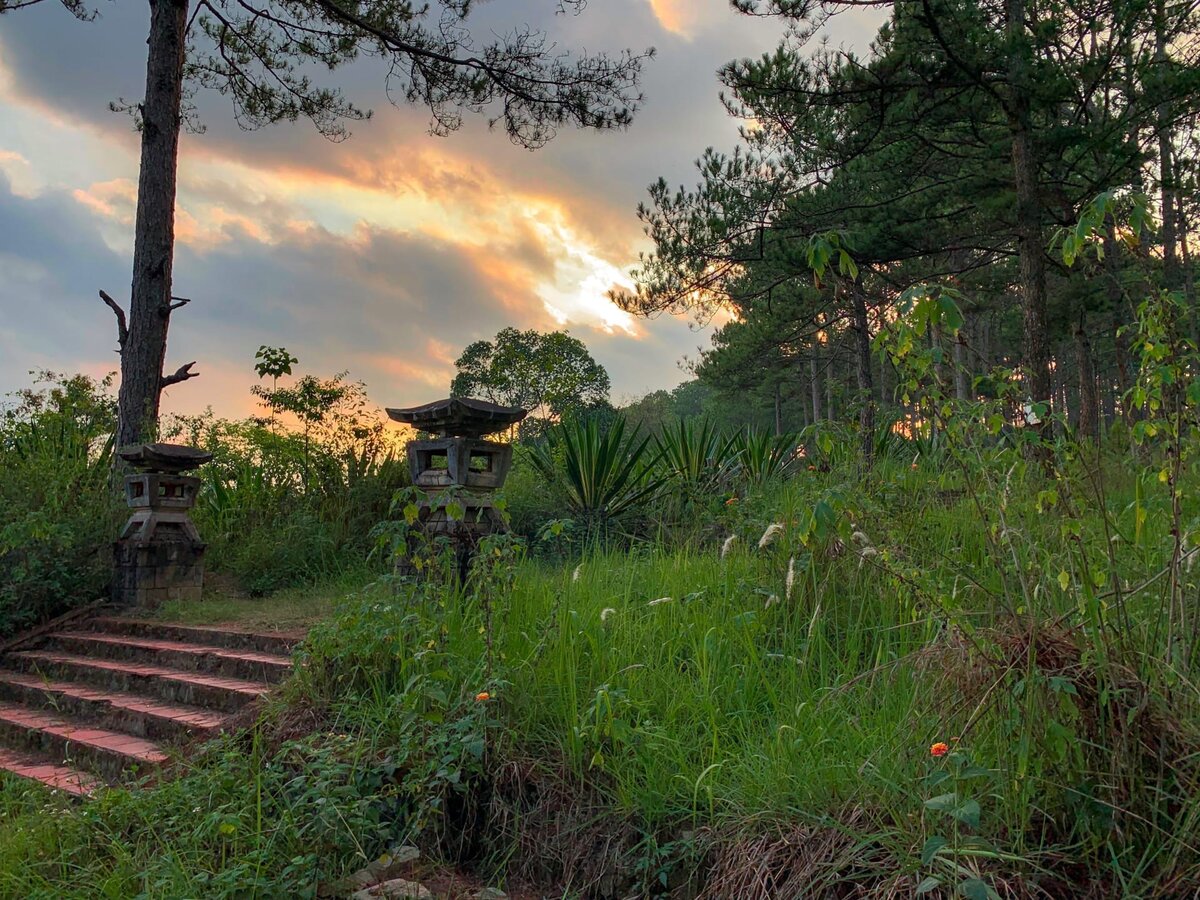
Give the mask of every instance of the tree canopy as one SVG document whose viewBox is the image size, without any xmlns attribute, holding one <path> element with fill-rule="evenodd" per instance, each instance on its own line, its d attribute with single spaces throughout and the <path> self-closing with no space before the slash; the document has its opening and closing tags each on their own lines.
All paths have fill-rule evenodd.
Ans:
<svg viewBox="0 0 1200 900">
<path fill-rule="evenodd" d="M 609 375 L 602 365 L 595 361 L 583 342 L 564 331 L 542 333 L 535 330 L 522 331 L 511 327 L 500 331 L 493 341 L 480 340 L 470 344 L 456 361 L 458 372 L 451 386 L 452 396 L 474 396 L 507 406 L 521 407 L 530 411 L 535 418 L 559 418 L 607 403 L 610 387 Z"/>
<path fill-rule="evenodd" d="M 705 317 L 722 308 L 733 314 L 696 371 L 724 391 L 772 393 L 782 383 L 813 400 L 805 418 L 820 419 L 829 375 L 842 383 L 854 372 L 848 399 L 865 433 L 874 427 L 874 408 L 887 401 L 887 366 L 872 359 L 871 343 L 907 288 L 942 284 L 962 295 L 969 321 L 953 353 L 979 371 L 999 362 L 1019 369 L 1030 398 L 1081 410 L 1098 402 L 1094 372 L 1065 399 L 1064 374 L 1093 371 L 1089 359 L 1098 342 L 1115 354 L 1117 374 L 1125 368 L 1120 328 L 1131 320 L 1129 253 L 1110 239 L 1107 264 L 1068 269 L 1050 247 L 1056 231 L 1072 225 L 1100 194 L 1119 198 L 1156 188 L 1161 231 L 1137 253 L 1162 258 L 1162 283 L 1191 290 L 1181 172 L 1194 170 L 1199 67 L 1195 3 L 1149 5 L 1141 0 L 912 0 L 884 3 L 748 1 L 735 4 L 748 14 L 783 17 L 791 28 L 781 45 L 761 58 L 731 61 L 720 70 L 727 110 L 744 121 L 740 144 L 730 154 L 708 149 L 697 163 L 700 179 L 696 187 L 673 189 L 660 178 L 638 212 L 655 247 L 635 272 L 637 289 L 615 297 L 624 308 L 641 315 L 689 311 Z M 829 17 L 863 4 L 889 10 L 889 16 L 865 54 L 808 43 Z"/>
</svg>

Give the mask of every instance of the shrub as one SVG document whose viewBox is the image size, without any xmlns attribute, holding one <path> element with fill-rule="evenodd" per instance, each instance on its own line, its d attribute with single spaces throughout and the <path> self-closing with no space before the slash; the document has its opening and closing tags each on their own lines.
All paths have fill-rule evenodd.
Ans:
<svg viewBox="0 0 1200 900">
<path fill-rule="evenodd" d="M 112 456 L 112 431 L 115 421 L 115 400 L 111 394 L 112 376 L 98 381 L 83 375 L 69 377 L 42 371 L 35 387 L 16 393 L 0 418 L 0 557 L 0 637 L 102 596 L 111 575 L 111 545 L 124 514 L 124 504 L 109 486 Z"/>
</svg>

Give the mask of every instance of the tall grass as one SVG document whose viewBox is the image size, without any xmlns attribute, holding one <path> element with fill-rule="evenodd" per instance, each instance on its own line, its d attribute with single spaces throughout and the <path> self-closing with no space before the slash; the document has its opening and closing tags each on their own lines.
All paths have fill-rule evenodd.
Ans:
<svg viewBox="0 0 1200 900">
<path fill-rule="evenodd" d="M 1200 877 L 1200 856 L 1191 835 L 1200 815 L 1194 776 L 1197 710 L 1192 674 L 1180 671 L 1168 693 L 1153 661 L 1109 681 L 1082 624 L 1095 565 L 1118 534 L 1117 579 L 1135 588 L 1153 578 L 1170 553 L 1170 519 L 1145 513 L 1164 504 L 1164 485 L 1105 460 L 1103 499 L 1087 501 L 1081 469 L 1065 470 L 1052 508 L 1038 468 L 1003 450 L 981 485 L 989 514 L 1003 512 L 1005 535 L 991 529 L 970 494 L 947 475 L 888 461 L 866 476 L 815 472 L 722 507 L 721 526 L 739 537 L 722 557 L 720 540 L 699 549 L 641 545 L 623 552 L 598 550 L 562 566 L 496 551 L 506 576 L 456 589 L 378 586 L 345 598 L 306 644 L 306 665 L 290 689 L 291 711 L 265 726 L 261 743 L 226 744 L 178 784 L 34 821 L 36 806 L 7 790 L 7 823 L 0 826 L 0 883 L 16 892 L 62 884 L 81 872 L 126 888 L 214 886 L 204 896 L 271 895 L 283 885 L 297 895 L 393 842 L 409 841 L 496 876 L 535 878 L 564 896 L 661 895 L 770 897 L 807 884 L 815 897 L 847 890 L 904 896 L 929 876 L 968 872 L 1009 896 L 1173 896 Z M 1159 600 L 1151 587 L 1124 594 L 1133 659 L 1162 660 Z M 304 831 L 321 795 L 363 812 L 330 838 Z M 296 717 L 319 726 L 313 748 L 298 756 L 269 737 L 294 732 Z M 261 784 L 271 826 L 255 825 L 246 786 Z M 223 844 L 220 827 L 235 820 L 241 844 Z M 184 802 L 201 811 L 191 831 L 182 827 Z M 267 763 L 282 764 L 287 777 L 250 774 Z M 944 760 L 929 754 L 939 741 L 954 747 Z M 774 523 L 780 532 L 762 549 L 758 538 Z M 763 859 L 773 860 L 761 883 L 751 876 Z M 337 759 L 355 774 L 324 775 Z M 290 854 L 308 859 L 307 868 L 289 869 Z M 1018 608 L 1027 590 L 1037 614 Z"/>
</svg>

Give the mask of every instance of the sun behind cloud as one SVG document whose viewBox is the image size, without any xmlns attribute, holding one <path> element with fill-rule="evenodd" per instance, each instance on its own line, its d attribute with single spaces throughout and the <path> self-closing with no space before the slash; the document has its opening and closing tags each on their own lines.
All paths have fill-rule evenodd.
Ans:
<svg viewBox="0 0 1200 900">
<path fill-rule="evenodd" d="M 717 14 L 723 12 L 723 3 L 712 0 L 647 0 L 660 24 L 667 30 L 682 37 L 690 38 L 704 25 L 714 20 Z"/>
</svg>

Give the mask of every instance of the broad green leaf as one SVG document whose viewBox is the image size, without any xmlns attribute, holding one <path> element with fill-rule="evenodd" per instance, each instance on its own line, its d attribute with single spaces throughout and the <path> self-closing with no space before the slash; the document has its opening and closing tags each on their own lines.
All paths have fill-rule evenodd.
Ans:
<svg viewBox="0 0 1200 900">
<path fill-rule="evenodd" d="M 972 828 L 978 828 L 980 823 L 981 809 L 980 804 L 975 799 L 969 799 L 950 811 L 951 815 L 958 820 Z"/>
<path fill-rule="evenodd" d="M 938 852 L 948 844 L 948 840 L 940 835 L 934 835 L 927 839 L 923 847 L 921 857 L 921 866 L 928 866 Z"/>
<path fill-rule="evenodd" d="M 957 806 L 959 799 L 957 793 L 949 792 L 929 799 L 925 801 L 925 807 L 932 810 L 950 810 Z"/>
<path fill-rule="evenodd" d="M 999 896 L 986 882 L 978 878 L 969 878 L 958 884 L 958 890 L 961 895 L 971 900 L 999 900 Z"/>
<path fill-rule="evenodd" d="M 941 880 L 935 876 L 926 876 L 917 886 L 915 890 L 915 895 L 923 895 L 937 888 L 941 885 Z"/>
</svg>

